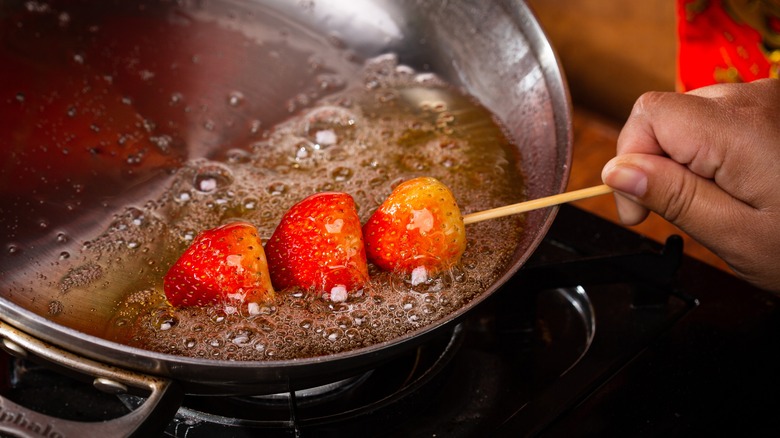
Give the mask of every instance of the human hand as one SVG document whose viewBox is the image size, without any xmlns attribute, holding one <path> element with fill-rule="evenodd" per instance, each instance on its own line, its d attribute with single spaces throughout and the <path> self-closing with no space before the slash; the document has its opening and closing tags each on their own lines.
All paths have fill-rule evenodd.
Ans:
<svg viewBox="0 0 780 438">
<path fill-rule="evenodd" d="M 607 163 L 602 172 L 603 181 L 615 189 L 618 213 L 623 224 L 634 225 L 642 222 L 651 210 L 673 223 L 724 259 L 737 275 L 762 288 L 780 292 L 780 79 L 765 79 L 746 84 L 724 84 L 701 88 L 685 94 L 656 92 L 646 93 L 638 99 L 617 141 L 617 156 Z"/>
</svg>

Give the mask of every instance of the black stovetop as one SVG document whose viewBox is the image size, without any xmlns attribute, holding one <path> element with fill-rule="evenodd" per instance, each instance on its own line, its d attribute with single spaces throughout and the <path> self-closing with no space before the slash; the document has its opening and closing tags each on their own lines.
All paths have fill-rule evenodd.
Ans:
<svg viewBox="0 0 780 438">
<path fill-rule="evenodd" d="M 682 255 L 682 241 L 673 235 L 664 246 L 570 206 L 564 206 L 539 249 L 518 275 L 465 318 L 457 328 L 379 368 L 332 389 L 258 398 L 189 397 L 162 435 L 187 437 L 246 436 L 288 437 L 375 436 L 465 437 L 478 436 L 619 436 L 764 435 L 779 430 L 775 414 L 780 386 L 780 321 L 777 298 L 752 287 L 726 273 Z M 91 421 L 118 416 L 139 400 L 106 395 L 28 363 L 10 359 L 6 396 L 38 410 L 71 418 Z"/>
</svg>

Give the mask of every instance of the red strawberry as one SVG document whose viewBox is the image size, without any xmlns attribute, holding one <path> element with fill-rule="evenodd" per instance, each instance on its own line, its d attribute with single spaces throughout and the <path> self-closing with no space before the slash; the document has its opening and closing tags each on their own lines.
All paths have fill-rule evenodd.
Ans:
<svg viewBox="0 0 780 438">
<path fill-rule="evenodd" d="M 205 306 L 231 300 L 247 304 L 250 315 L 259 311 L 259 305 L 272 301 L 274 296 L 265 255 L 257 229 L 251 224 L 244 222 L 233 222 L 203 232 L 197 236 L 191 245 L 169 270 L 164 279 L 164 291 L 169 302 L 175 306 Z"/>
<path fill-rule="evenodd" d="M 309 196 L 292 207 L 284 216 L 266 245 L 266 249 L 272 281 L 277 289 L 285 289 L 294 287 L 328 293 L 333 301 L 344 301 L 348 292 L 361 289 L 368 278 L 367 264 L 360 223 L 354 201 L 349 194 L 335 192 L 325 192 Z"/>
<path fill-rule="evenodd" d="M 438 180 L 428 177 L 421 177 L 404 182 L 396 187 L 390 195 L 369 219 L 363 228 L 368 260 L 384 270 L 405 273 L 412 273 L 412 282 L 423 281 L 430 275 L 453 266 L 458 263 L 466 247 L 465 228 L 459 208 L 450 190 Z"/>
</svg>

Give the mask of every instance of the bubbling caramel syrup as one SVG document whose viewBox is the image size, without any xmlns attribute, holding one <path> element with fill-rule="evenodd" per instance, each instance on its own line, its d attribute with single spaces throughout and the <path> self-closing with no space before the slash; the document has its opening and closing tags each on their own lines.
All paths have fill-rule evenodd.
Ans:
<svg viewBox="0 0 780 438">
<path fill-rule="evenodd" d="M 468 226 L 468 243 L 461 264 L 414 287 L 409 279 L 371 268 L 371 280 L 361 292 L 351 295 L 347 301 L 335 303 L 320 295 L 296 291 L 277 291 L 277 301 L 254 316 L 230 303 L 208 308 L 173 308 L 165 302 L 161 278 L 198 232 L 238 218 L 256 224 L 264 243 L 270 237 L 285 211 L 308 195 L 323 191 L 343 191 L 353 196 L 363 223 L 400 181 L 419 176 L 433 176 L 450 187 L 464 213 L 521 201 L 524 191 L 518 161 L 508 140 L 489 112 L 430 74 L 419 74 L 399 64 L 391 54 L 368 61 L 357 83 L 321 100 L 277 126 L 249 148 L 227 151 L 224 160 L 196 160 L 188 163 L 173 176 L 171 185 L 158 199 L 124 211 L 105 234 L 89 243 L 90 249 L 116 268 L 126 263 L 141 266 L 127 288 L 103 337 L 136 347 L 176 355 L 225 360 L 276 360 L 320 356 L 378 344 L 443 319 L 483 292 L 507 269 L 522 227 L 520 218 L 502 218 Z M 84 274 L 100 268 L 100 263 L 85 263 Z M 79 282 L 69 276 L 62 278 L 66 285 Z"/>
</svg>

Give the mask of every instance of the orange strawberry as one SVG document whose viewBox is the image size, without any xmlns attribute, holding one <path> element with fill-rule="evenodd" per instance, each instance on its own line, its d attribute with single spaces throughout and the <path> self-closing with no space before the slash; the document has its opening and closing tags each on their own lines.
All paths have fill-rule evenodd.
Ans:
<svg viewBox="0 0 780 438">
<path fill-rule="evenodd" d="M 307 197 L 287 211 L 266 246 L 270 272 L 273 284 L 278 289 L 298 288 L 327 293 L 332 301 L 344 301 L 348 292 L 361 289 L 369 277 L 360 222 L 354 201 L 349 194 L 337 192 L 323 192 Z"/>
<path fill-rule="evenodd" d="M 169 270 L 164 279 L 164 291 L 169 302 L 175 306 L 205 306 L 223 302 L 236 301 L 246 305 L 250 314 L 257 314 L 260 305 L 270 303 L 274 298 L 274 291 L 271 284 L 266 257 L 256 227 L 246 222 L 232 222 L 203 232 L 197 236 L 190 246 Z"/>
<path fill-rule="evenodd" d="M 389 196 L 369 219 L 363 228 L 368 260 L 383 270 L 411 274 L 413 283 L 424 281 L 431 275 L 449 268 L 458 263 L 466 247 L 465 229 L 460 210 L 450 190 L 438 180 L 428 177 L 420 177 L 403 182 L 397 186 Z"/>
</svg>

